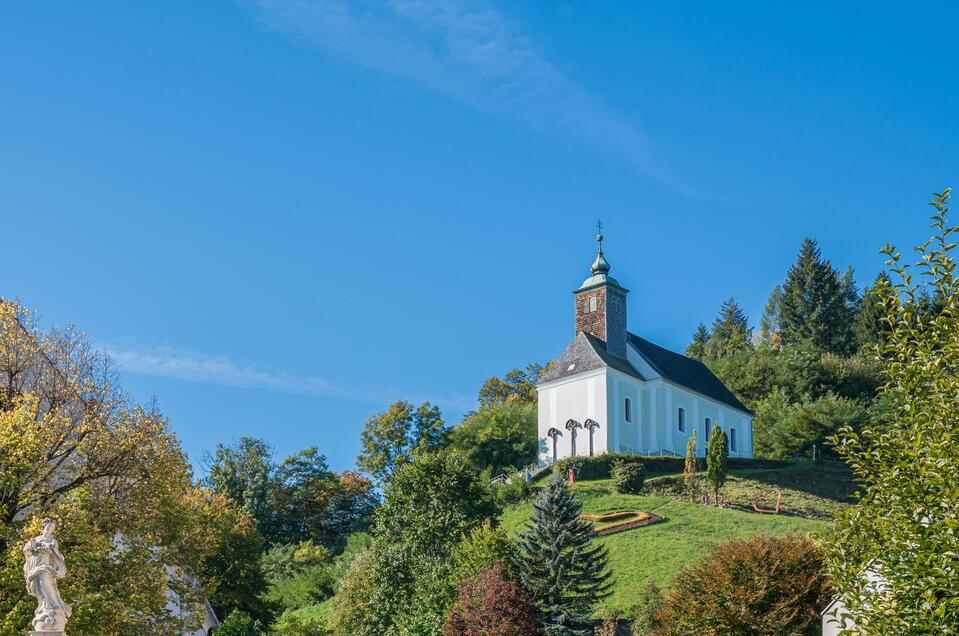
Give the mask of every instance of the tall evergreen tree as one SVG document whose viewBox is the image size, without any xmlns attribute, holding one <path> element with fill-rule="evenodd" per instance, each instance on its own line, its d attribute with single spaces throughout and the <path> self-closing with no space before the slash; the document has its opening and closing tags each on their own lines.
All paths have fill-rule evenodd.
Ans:
<svg viewBox="0 0 959 636">
<path fill-rule="evenodd" d="M 719 425 L 714 425 L 708 437 L 706 479 L 712 487 L 717 503 L 720 490 L 725 483 L 727 475 L 728 453 L 728 437 Z"/>
<path fill-rule="evenodd" d="M 859 305 L 861 301 L 861 297 L 856 286 L 853 267 L 849 266 L 840 281 L 841 291 L 847 306 L 854 314 L 859 311 Z"/>
<path fill-rule="evenodd" d="M 794 343 L 809 339 L 820 350 L 840 354 L 848 354 L 856 347 L 853 337 L 853 321 L 855 314 L 855 286 L 851 270 L 842 278 L 827 260 L 823 260 L 816 241 L 805 237 L 796 262 L 788 271 L 786 280 L 782 288 L 779 316 L 781 339 L 783 343 Z"/>
<path fill-rule="evenodd" d="M 777 345 L 779 341 L 781 303 L 783 294 L 782 287 L 777 284 L 771 293 L 760 322 L 760 330 L 763 343 L 770 345 Z"/>
<path fill-rule="evenodd" d="M 521 582 L 538 604 L 545 633 L 551 636 L 588 636 L 593 633 L 589 622 L 595 603 L 608 595 L 611 587 L 607 547 L 593 544 L 594 534 L 590 523 L 579 518 L 581 507 L 574 499 L 561 475 L 557 475 L 548 482 L 533 505 L 533 514 L 526 530 L 520 538 L 518 565 Z"/>
<path fill-rule="evenodd" d="M 879 290 L 883 287 L 888 287 L 889 283 L 888 277 L 883 271 L 876 279 L 872 286 L 864 290 L 860 303 L 859 311 L 856 317 L 854 328 L 857 342 L 860 347 L 881 344 L 883 333 L 885 329 L 883 322 L 884 311 L 881 305 L 881 296 Z"/>
<path fill-rule="evenodd" d="M 729 297 L 722 305 L 719 314 L 713 324 L 711 335 L 706 345 L 706 358 L 719 359 L 751 348 L 751 331 L 748 325 L 748 319 L 733 297 Z"/>
<path fill-rule="evenodd" d="M 687 347 L 685 351 L 685 356 L 701 361 L 705 359 L 706 355 L 706 346 L 710 336 L 709 332 L 703 323 L 700 323 L 693 335 L 692 341 Z"/>
</svg>

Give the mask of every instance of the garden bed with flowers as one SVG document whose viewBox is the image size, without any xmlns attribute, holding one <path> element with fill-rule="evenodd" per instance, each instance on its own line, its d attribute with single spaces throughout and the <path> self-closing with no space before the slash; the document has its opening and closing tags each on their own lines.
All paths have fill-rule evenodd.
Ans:
<svg viewBox="0 0 959 636">
<path fill-rule="evenodd" d="M 580 518 L 594 523 L 594 533 L 598 535 L 607 535 L 659 522 L 663 520 L 662 516 L 653 513 L 641 511 L 623 511 L 599 515 L 581 514 Z"/>
</svg>

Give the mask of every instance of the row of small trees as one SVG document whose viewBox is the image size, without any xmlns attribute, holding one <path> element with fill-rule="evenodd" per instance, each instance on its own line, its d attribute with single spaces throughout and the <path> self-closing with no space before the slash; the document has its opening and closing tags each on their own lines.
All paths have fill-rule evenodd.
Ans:
<svg viewBox="0 0 959 636">
<path fill-rule="evenodd" d="M 726 481 L 728 470 L 728 435 L 717 425 L 712 427 L 707 445 L 705 478 L 714 495 L 714 499 L 718 502 L 720 490 Z M 697 437 L 694 430 L 687 443 L 686 454 L 684 466 L 684 488 L 689 493 L 694 493 L 696 475 L 698 470 L 696 454 Z"/>
</svg>

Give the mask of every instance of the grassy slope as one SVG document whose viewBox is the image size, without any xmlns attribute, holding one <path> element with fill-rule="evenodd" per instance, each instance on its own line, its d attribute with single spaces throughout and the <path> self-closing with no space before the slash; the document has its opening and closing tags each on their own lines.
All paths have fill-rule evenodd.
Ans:
<svg viewBox="0 0 959 636">
<path fill-rule="evenodd" d="M 602 604 L 601 614 L 624 617 L 635 602 L 645 580 L 650 579 L 662 588 L 669 588 L 672 579 L 682 567 L 695 562 L 712 547 L 731 538 L 744 538 L 764 532 L 780 536 L 789 532 L 822 533 L 831 525 L 827 520 L 849 498 L 852 488 L 847 471 L 839 467 L 799 463 L 784 469 L 738 471 L 724 490 L 724 496 L 743 505 L 773 487 L 783 488 L 783 515 L 763 515 L 750 511 L 721 509 L 690 502 L 677 493 L 682 476 L 666 476 L 647 480 L 648 490 L 656 494 L 641 496 L 620 495 L 613 492 L 609 480 L 578 483 L 574 491 L 585 513 L 601 514 L 623 510 L 643 510 L 657 513 L 667 519 L 661 523 L 624 532 L 599 539 L 608 546 L 616 582 L 612 595 Z M 505 528 L 520 532 L 531 512 L 531 505 L 526 503 L 506 508 L 502 520 Z"/>
</svg>

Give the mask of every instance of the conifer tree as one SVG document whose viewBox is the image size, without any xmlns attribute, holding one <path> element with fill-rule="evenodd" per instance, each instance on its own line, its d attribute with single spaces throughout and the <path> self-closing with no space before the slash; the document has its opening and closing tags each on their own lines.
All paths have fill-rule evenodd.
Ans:
<svg viewBox="0 0 959 636">
<path fill-rule="evenodd" d="M 748 325 L 748 319 L 733 297 L 729 297 L 722 305 L 719 314 L 713 324 L 711 335 L 706 345 L 706 357 L 712 359 L 719 359 L 751 348 L 751 331 Z"/>
<path fill-rule="evenodd" d="M 588 636 L 593 633 L 589 622 L 595 603 L 609 594 L 611 574 L 608 569 L 608 551 L 604 545 L 593 545 L 594 534 L 591 524 L 579 518 L 581 507 L 574 499 L 561 475 L 557 475 L 548 482 L 533 505 L 533 514 L 525 532 L 520 537 L 518 568 L 521 582 L 538 605 L 545 633 L 551 636 Z"/>
<path fill-rule="evenodd" d="M 693 335 L 692 343 L 686 347 L 685 354 L 687 357 L 702 361 L 706 356 L 706 345 L 709 339 L 710 334 L 703 323 L 700 323 Z"/>
<path fill-rule="evenodd" d="M 876 279 L 873 285 L 864 291 L 861 298 L 859 311 L 856 318 L 854 329 L 857 341 L 860 347 L 881 344 L 883 333 L 885 329 L 883 322 L 884 311 L 881 305 L 881 298 L 878 289 L 884 285 L 888 286 L 888 278 L 883 271 Z"/>
<path fill-rule="evenodd" d="M 779 317 L 781 341 L 788 344 L 809 340 L 820 350 L 840 354 L 850 353 L 854 347 L 852 328 L 855 314 L 855 286 L 851 270 L 842 279 L 829 262 L 822 259 L 821 253 L 815 240 L 805 237 L 796 262 L 787 272 L 787 278 L 782 288 Z"/>
<path fill-rule="evenodd" d="M 696 458 L 697 434 L 695 430 L 693 430 L 687 442 L 686 454 L 684 468 L 684 485 L 687 492 L 691 493 L 694 484 L 695 474 L 697 469 Z"/>
<path fill-rule="evenodd" d="M 771 293 L 760 322 L 760 330 L 763 343 L 770 345 L 776 345 L 779 341 L 781 303 L 783 294 L 781 285 L 777 285 Z"/>
<path fill-rule="evenodd" d="M 713 425 L 708 441 L 706 479 L 712 487 L 717 503 L 719 496 L 719 491 L 725 483 L 727 475 L 728 445 L 728 439 L 726 434 L 719 425 Z"/>
</svg>

